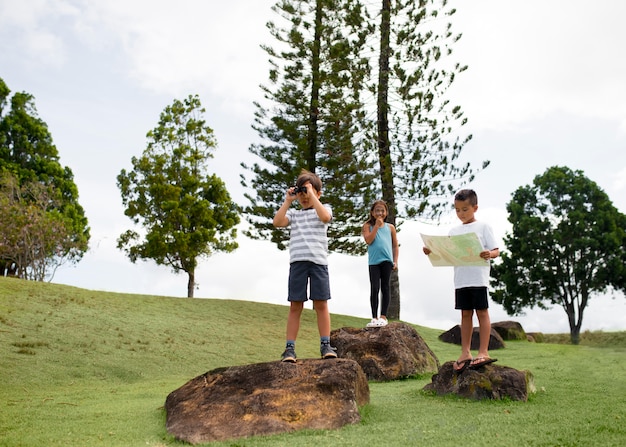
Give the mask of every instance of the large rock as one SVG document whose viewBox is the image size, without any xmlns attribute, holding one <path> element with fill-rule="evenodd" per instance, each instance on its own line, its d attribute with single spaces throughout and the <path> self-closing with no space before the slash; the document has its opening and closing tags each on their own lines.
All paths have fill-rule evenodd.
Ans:
<svg viewBox="0 0 626 447">
<path fill-rule="evenodd" d="M 168 395 L 165 402 L 167 431 L 178 439 L 194 444 L 259 435 L 265 435 L 304 429 L 335 429 L 344 425 L 360 421 L 358 407 L 369 403 L 369 386 L 365 375 L 356 361 L 345 359 L 319 360 L 307 359 L 294 363 L 271 362 L 215 369 L 193 379 Z"/>
<path fill-rule="evenodd" d="M 519 322 L 513 321 L 502 321 L 498 322 L 492 323 L 492 328 L 496 330 L 503 340 L 527 340 L 527 335 L 522 326 Z"/>
<path fill-rule="evenodd" d="M 388 381 L 413 376 L 417 374 L 437 372 L 439 366 L 439 362 L 436 356 L 413 327 L 405 323 L 393 322 L 384 327 L 366 328 L 358 328 L 346 327 L 331 331 L 331 344 L 336 347 L 339 357 L 354 360 L 360 365 L 369 380 L 376 381 Z"/>
<path fill-rule="evenodd" d="M 527 401 L 529 393 L 535 393 L 534 379 L 531 372 L 517 370 L 509 367 L 492 364 L 482 367 L 476 370 L 467 369 L 459 374 L 453 370 L 453 361 L 445 363 L 433 377 L 431 383 L 427 384 L 423 389 L 427 391 L 433 391 L 440 395 L 455 394 L 462 397 L 476 400 L 509 398 L 513 400 Z"/>
<path fill-rule="evenodd" d="M 530 332 L 528 333 L 527 334 L 527 340 L 530 342 L 544 343 L 544 334 L 541 332 Z"/>
<path fill-rule="evenodd" d="M 457 325 L 443 333 L 438 337 L 440 341 L 461 345 L 461 329 L 460 325 Z M 490 335 L 490 339 L 488 349 L 490 350 L 501 349 L 505 347 L 505 344 L 502 338 L 495 329 L 491 328 Z M 479 349 L 479 328 L 474 326 L 473 330 L 471 344 L 471 349 L 475 350 Z"/>
</svg>

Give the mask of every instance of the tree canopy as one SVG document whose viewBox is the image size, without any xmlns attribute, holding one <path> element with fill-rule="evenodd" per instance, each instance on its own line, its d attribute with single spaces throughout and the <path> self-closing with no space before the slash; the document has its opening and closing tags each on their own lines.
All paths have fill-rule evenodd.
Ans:
<svg viewBox="0 0 626 447">
<path fill-rule="evenodd" d="M 512 315 L 523 313 L 524 309 L 536 307 L 545 309 L 557 304 L 563 308 L 568 318 L 572 343 L 577 344 L 583 321 L 583 315 L 590 299 L 611 289 L 626 293 L 626 216 L 620 213 L 596 183 L 585 177 L 582 171 L 573 171 L 566 167 L 555 166 L 548 169 L 541 175 L 536 176 L 532 184 L 518 188 L 507 205 L 512 231 L 504 239 L 507 250 L 502 253 L 501 262 L 493 266 L 493 299 L 504 306 L 505 310 Z"/>
<path fill-rule="evenodd" d="M 78 201 L 78 191 L 71 169 L 60 164 L 58 152 L 45 122 L 39 118 L 32 95 L 24 92 L 15 93 L 12 97 L 4 81 L 0 78 L 0 167 L 2 202 L 0 213 L 3 229 L 0 251 L 0 272 L 25 278 L 41 280 L 52 277 L 56 268 L 65 262 L 77 263 L 89 246 L 90 232 L 83 208 Z"/>
<path fill-rule="evenodd" d="M 118 248 L 125 251 L 131 261 L 135 263 L 139 259 L 152 259 L 159 265 L 169 266 L 175 273 L 186 272 L 188 276 L 187 297 L 193 297 L 196 284 L 195 274 L 198 258 L 209 256 L 216 252 L 231 252 L 237 248 L 236 227 L 240 220 L 238 206 L 232 201 L 223 181 L 214 174 L 208 174 L 208 163 L 217 144 L 212 131 L 203 118 L 204 110 L 198 96 L 190 96 L 182 101 L 176 100 L 162 112 L 157 127 L 147 134 L 148 144 L 141 157 L 132 157 L 133 171 L 122 170 L 117 179 L 126 214 L 134 223 L 143 227 L 145 234 L 129 229 L 118 238 Z"/>
</svg>

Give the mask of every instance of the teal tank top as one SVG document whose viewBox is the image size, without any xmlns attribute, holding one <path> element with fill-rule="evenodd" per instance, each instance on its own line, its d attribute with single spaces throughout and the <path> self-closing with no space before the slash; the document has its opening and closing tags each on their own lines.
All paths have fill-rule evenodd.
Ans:
<svg viewBox="0 0 626 447">
<path fill-rule="evenodd" d="M 368 247 L 368 265 L 377 265 L 386 261 L 394 263 L 393 262 L 392 241 L 390 228 L 387 222 L 383 227 L 378 229 L 375 239 Z M 372 229 L 371 225 L 369 229 Z"/>
</svg>

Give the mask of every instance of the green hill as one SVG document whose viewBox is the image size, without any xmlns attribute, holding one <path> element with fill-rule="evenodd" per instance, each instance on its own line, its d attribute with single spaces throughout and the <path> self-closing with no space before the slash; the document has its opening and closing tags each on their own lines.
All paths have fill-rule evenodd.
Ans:
<svg viewBox="0 0 626 447">
<path fill-rule="evenodd" d="M 198 375 L 218 367 L 278 360 L 283 348 L 287 306 L 218 299 L 186 299 L 91 291 L 67 286 L 0 278 L 0 446 L 183 446 L 166 433 L 163 405 L 167 394 Z M 626 437 L 626 350 L 624 346 L 598 347 L 509 342 L 506 349 L 495 353 L 501 364 L 534 372 L 538 393 L 527 402 L 468 402 L 457 398 L 431 396 L 420 391 L 430 376 L 387 383 L 370 383 L 371 403 L 362 409 L 362 423 L 335 431 L 303 432 L 213 444 L 218 445 L 257 446 L 302 445 L 332 446 L 381 445 L 546 445 L 621 445 Z M 300 358 L 318 357 L 318 337 L 314 311 L 304 311 L 297 349 Z M 414 326 L 442 362 L 456 358 L 459 348 L 436 340 L 441 331 Z M 332 328 L 364 325 L 364 319 L 332 314 Z"/>
</svg>

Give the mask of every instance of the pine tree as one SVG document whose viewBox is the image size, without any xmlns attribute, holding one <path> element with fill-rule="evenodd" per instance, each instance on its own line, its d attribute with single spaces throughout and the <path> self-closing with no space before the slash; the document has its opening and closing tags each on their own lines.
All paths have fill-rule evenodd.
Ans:
<svg viewBox="0 0 626 447">
<path fill-rule="evenodd" d="M 458 158 L 465 144 L 471 139 L 471 135 L 461 137 L 459 130 L 467 121 L 460 107 L 451 105 L 444 95 L 457 76 L 468 68 L 457 63 L 450 66 L 446 57 L 452 54 L 451 46 L 462 36 L 452 34 L 450 23 L 444 23 L 443 19 L 455 13 L 454 9 L 447 9 L 447 0 L 382 0 L 377 35 L 379 47 L 377 97 L 377 132 L 379 171 L 382 194 L 390 209 L 388 220 L 398 227 L 398 219 L 437 220 L 450 202 L 450 197 L 463 181 L 472 181 L 474 173 L 468 163 L 458 166 Z M 400 318 L 400 303 L 398 270 L 392 273 L 391 300 L 388 317 Z"/>
<path fill-rule="evenodd" d="M 244 169 L 255 174 L 251 179 L 242 176 L 242 184 L 255 192 L 246 195 L 251 204 L 244 210 L 252 227 L 246 234 L 254 238 L 269 238 L 284 250 L 289 235 L 283 230 L 273 228 L 271 223 L 273 215 L 284 199 L 285 191 L 295 181 L 302 168 L 315 173 L 323 180 L 323 202 L 332 206 L 334 218 L 329 231 L 329 247 L 332 252 L 363 253 L 365 249 L 360 238 L 360 227 L 367 215 L 369 204 L 375 197 L 375 175 L 372 153 L 373 143 L 367 130 L 371 126 L 365 111 L 363 96 L 369 74 L 369 61 L 361 55 L 369 32 L 362 25 L 366 11 L 358 1 L 320 0 L 314 2 L 285 0 L 278 3 L 273 9 L 289 23 L 286 29 L 269 22 L 268 27 L 281 49 L 264 46 L 272 65 L 269 76 L 270 86 L 263 86 L 264 104 L 258 102 L 254 127 L 265 142 L 251 146 L 250 151 L 263 160 L 263 164 L 243 165 Z"/>
</svg>

